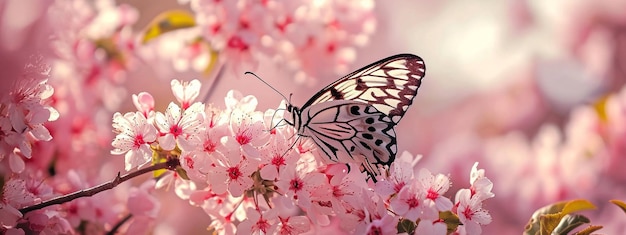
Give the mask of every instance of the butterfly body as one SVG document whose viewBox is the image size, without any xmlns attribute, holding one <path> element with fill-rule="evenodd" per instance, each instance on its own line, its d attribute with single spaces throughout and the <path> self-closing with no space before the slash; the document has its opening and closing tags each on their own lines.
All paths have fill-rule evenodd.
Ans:
<svg viewBox="0 0 626 235">
<path fill-rule="evenodd" d="M 317 93 L 300 108 L 289 104 L 287 110 L 291 115 L 292 120 L 286 122 L 295 128 L 299 136 L 312 139 L 330 161 L 346 163 L 355 162 L 363 165 L 363 170 L 372 176 L 380 175 L 379 165 L 389 165 L 394 161 L 397 150 L 397 142 L 394 128 L 404 115 L 414 98 L 425 74 L 425 64 L 419 56 L 408 54 L 400 54 L 380 60 L 349 74 L 325 87 Z"/>
</svg>

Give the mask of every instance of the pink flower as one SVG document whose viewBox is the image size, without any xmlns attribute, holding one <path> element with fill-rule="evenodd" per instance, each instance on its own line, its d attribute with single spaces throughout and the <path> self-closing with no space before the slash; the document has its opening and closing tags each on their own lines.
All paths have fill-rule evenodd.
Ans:
<svg viewBox="0 0 626 235">
<path fill-rule="evenodd" d="M 351 206 L 355 206 L 359 207 L 362 205 L 348 205 L 348 204 L 357 202 L 362 198 L 360 195 L 363 188 L 367 188 L 365 174 L 357 170 L 353 170 L 349 172 L 344 167 L 344 171 L 335 173 L 330 179 L 331 197 L 329 198 L 332 205 L 333 211 L 337 214 L 344 214 L 348 212 Z M 355 165 L 351 165 L 352 169 L 357 169 Z M 338 164 L 334 166 L 345 166 L 342 164 Z"/>
<path fill-rule="evenodd" d="M 474 234 L 481 234 L 482 229 L 481 229 L 480 225 L 485 225 L 490 223 L 492 219 L 488 212 L 482 208 L 482 201 L 479 197 L 475 197 L 471 196 L 471 191 L 468 189 L 462 189 L 457 192 L 455 200 L 458 205 L 456 212 L 467 234 L 471 235 Z"/>
<path fill-rule="evenodd" d="M 276 136 L 262 149 L 261 154 L 261 165 L 260 174 L 263 179 L 272 180 L 276 180 L 278 177 L 281 171 L 284 171 L 286 167 L 295 165 L 299 158 L 299 155 L 295 151 L 291 151 L 288 144 L 285 139 L 281 136 Z"/>
<path fill-rule="evenodd" d="M 136 167 L 140 167 L 152 160 L 152 151 L 150 148 L 150 143 L 154 142 L 157 138 L 157 132 L 155 127 L 147 122 L 146 118 L 141 112 L 130 113 L 126 113 L 123 117 L 119 112 L 114 114 L 113 121 L 113 127 L 118 134 L 113 141 L 112 144 L 115 149 L 110 152 L 113 154 L 120 155 L 125 153 L 125 168 L 127 171 Z"/>
<path fill-rule="evenodd" d="M 377 182 L 375 186 L 375 191 L 381 195 L 386 196 L 390 196 L 396 194 L 400 192 L 402 188 L 409 184 L 413 180 L 414 174 L 413 165 L 408 161 L 408 157 L 413 157 L 407 152 L 403 152 L 400 158 L 396 159 L 390 166 L 390 176 Z"/>
<path fill-rule="evenodd" d="M 495 197 L 495 194 L 491 192 L 493 187 L 493 183 L 489 179 L 485 177 L 485 173 L 484 169 L 477 169 L 478 163 L 477 161 L 473 166 L 470 174 L 470 178 L 472 197 L 478 197 L 482 201 L 491 198 Z"/>
<path fill-rule="evenodd" d="M 436 209 L 431 207 L 428 207 L 425 202 L 426 196 L 427 194 L 424 188 L 419 185 L 417 181 L 413 181 L 410 185 L 405 186 L 398 194 L 397 197 L 392 198 L 390 202 L 390 208 L 397 214 L 403 217 L 412 221 L 416 221 L 418 218 L 423 219 L 429 219 L 433 220 L 438 218 L 438 213 Z"/>
<path fill-rule="evenodd" d="M 153 118 L 154 114 L 154 98 L 149 93 L 145 92 L 141 92 L 138 94 L 133 94 L 132 97 L 133 103 L 138 110 L 139 111 L 148 119 Z"/>
<path fill-rule="evenodd" d="M 150 230 L 150 226 L 154 221 L 160 209 L 161 205 L 159 201 L 152 193 L 155 187 L 155 180 L 147 180 L 139 188 L 133 187 L 129 190 L 129 194 L 127 204 L 128 211 L 133 215 L 133 220 L 130 224 L 127 232 L 135 234 L 144 234 Z"/>
<path fill-rule="evenodd" d="M 275 197 L 273 201 L 275 206 L 273 210 L 277 211 L 276 220 L 269 229 L 268 234 L 292 235 L 304 233 L 310 230 L 311 225 L 309 219 L 305 216 L 296 215 L 293 210 L 298 207 L 288 198 L 284 197 Z"/>
<path fill-rule="evenodd" d="M 298 200 L 298 204 L 307 207 L 311 202 L 311 196 L 312 192 L 316 191 L 320 194 L 323 185 L 327 184 L 327 180 L 324 174 L 313 171 L 311 164 L 304 162 L 300 162 L 294 167 L 288 167 L 279 173 L 278 181 L 274 184 L 278 187 L 278 191 L 297 202 Z M 330 191 L 324 191 L 328 193 Z"/>
<path fill-rule="evenodd" d="M 450 199 L 443 196 L 449 189 L 451 185 L 451 183 L 448 177 L 442 174 L 438 174 L 434 176 L 425 168 L 420 171 L 417 179 L 422 187 L 426 189 L 426 198 L 425 203 L 428 205 L 426 206 L 435 208 L 439 211 L 446 211 L 451 210 L 453 205 Z"/>
<path fill-rule="evenodd" d="M 258 115 L 251 115 L 235 108 L 230 115 L 230 132 L 232 133 L 222 140 L 222 144 L 228 149 L 240 149 L 241 153 L 250 158 L 260 159 L 260 153 L 258 149 L 261 146 L 266 143 L 268 134 L 264 130 L 264 126 L 262 116 Z"/>
<path fill-rule="evenodd" d="M 234 197 L 238 197 L 242 195 L 244 191 L 252 186 L 253 182 L 250 176 L 257 168 L 256 162 L 241 155 L 236 151 L 225 153 L 225 161 L 215 165 L 212 169 L 208 169 L 208 177 L 211 188 L 215 193 L 220 194 L 224 193 L 226 191 L 230 192 Z"/>
<path fill-rule="evenodd" d="M 246 113 L 250 113 L 254 112 L 258 104 L 257 98 L 251 95 L 246 96 L 244 97 L 239 91 L 233 90 L 229 90 L 224 100 L 225 100 L 226 110 L 230 111 L 238 109 Z"/>
<path fill-rule="evenodd" d="M 447 233 L 447 228 L 445 223 L 439 220 L 435 221 L 429 220 L 421 220 L 415 229 L 415 234 L 418 235 L 422 234 L 437 235 L 446 235 Z"/>
<path fill-rule="evenodd" d="M 188 109 L 191 103 L 195 100 L 199 94 L 201 86 L 201 83 L 196 79 L 189 82 L 184 82 L 177 80 L 171 80 L 171 88 L 175 98 L 179 101 L 181 105 L 183 110 Z"/>
<path fill-rule="evenodd" d="M 268 234 L 270 227 L 274 225 L 275 221 L 271 221 L 277 217 L 277 212 L 274 210 L 264 211 L 262 214 L 257 210 L 250 208 L 246 212 L 247 218 L 243 221 L 237 226 L 237 235 L 252 234 Z"/>
<path fill-rule="evenodd" d="M 171 102 L 168 107 L 165 113 L 157 112 L 155 118 L 155 123 L 161 134 L 158 138 L 159 146 L 165 150 L 171 150 L 175 148 L 180 141 L 185 141 L 191 136 L 197 135 L 200 132 L 204 118 L 202 114 L 204 111 L 204 104 L 197 102 L 192 105 L 183 111 L 179 106 Z"/>
<path fill-rule="evenodd" d="M 377 220 L 373 220 L 372 222 L 368 224 L 366 229 L 365 234 L 369 235 L 390 234 L 397 234 L 397 226 L 399 219 L 398 217 L 391 215 L 387 214 L 382 218 Z"/>
<path fill-rule="evenodd" d="M 50 141 L 52 137 L 49 131 L 44 125 L 46 122 L 57 120 L 59 116 L 58 112 L 53 108 L 46 104 L 46 100 L 52 96 L 54 90 L 51 86 L 47 84 L 47 74 L 48 68 L 44 71 L 38 71 L 44 68 L 32 68 L 38 65 L 29 64 L 24 70 L 24 78 L 18 81 L 14 86 L 12 91 L 0 98 L 0 138 L 0 160 L 4 159 L 5 156 L 9 155 L 9 166 L 12 171 L 16 173 L 22 172 L 25 168 L 25 164 L 22 157 L 30 159 L 32 155 L 32 143 L 38 141 Z"/>
</svg>

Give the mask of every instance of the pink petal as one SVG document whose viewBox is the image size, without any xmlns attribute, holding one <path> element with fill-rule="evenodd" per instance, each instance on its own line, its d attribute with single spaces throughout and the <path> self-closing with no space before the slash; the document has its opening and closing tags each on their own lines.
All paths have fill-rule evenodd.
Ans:
<svg viewBox="0 0 626 235">
<path fill-rule="evenodd" d="M 46 127 L 42 125 L 37 125 L 31 130 L 31 134 L 37 139 L 43 141 L 49 141 L 53 138 L 52 137 L 50 133 Z"/>
<path fill-rule="evenodd" d="M 158 138 L 159 146 L 165 150 L 172 150 L 174 149 L 176 145 L 176 141 L 173 135 L 168 133 L 168 134 L 165 135 Z"/>
<path fill-rule="evenodd" d="M 10 153 L 12 154 L 9 154 L 9 165 L 11 170 L 16 173 L 21 173 L 25 168 L 25 163 L 22 158 L 18 155 L 14 153 Z"/>
</svg>

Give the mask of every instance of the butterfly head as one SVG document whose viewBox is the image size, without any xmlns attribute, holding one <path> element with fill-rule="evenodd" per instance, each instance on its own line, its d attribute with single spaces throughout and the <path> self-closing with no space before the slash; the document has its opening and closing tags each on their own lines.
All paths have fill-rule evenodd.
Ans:
<svg viewBox="0 0 626 235">
<path fill-rule="evenodd" d="M 299 107 L 295 106 L 290 103 L 288 103 L 287 106 L 287 111 L 292 114 L 291 119 L 292 117 L 291 121 L 287 120 L 286 120 L 288 124 L 298 128 L 301 122 L 300 123 L 300 119 L 301 109 L 300 111 Z"/>
</svg>

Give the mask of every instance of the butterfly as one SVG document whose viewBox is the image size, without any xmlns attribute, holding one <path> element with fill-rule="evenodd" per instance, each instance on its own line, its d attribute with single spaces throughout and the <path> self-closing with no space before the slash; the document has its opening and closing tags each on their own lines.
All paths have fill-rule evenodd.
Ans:
<svg viewBox="0 0 626 235">
<path fill-rule="evenodd" d="M 419 56 L 408 54 L 398 54 L 380 60 L 355 71 L 343 77 L 320 90 L 300 108 L 289 103 L 286 109 L 291 115 L 291 121 L 284 119 L 287 123 L 295 128 L 299 137 L 310 138 L 329 159 L 334 162 L 362 164 L 362 170 L 367 172 L 371 179 L 375 182 L 376 176 L 381 174 L 379 166 L 390 165 L 394 160 L 397 153 L 397 142 L 394 128 L 402 118 L 411 105 L 425 74 L 425 63 Z"/>
</svg>

